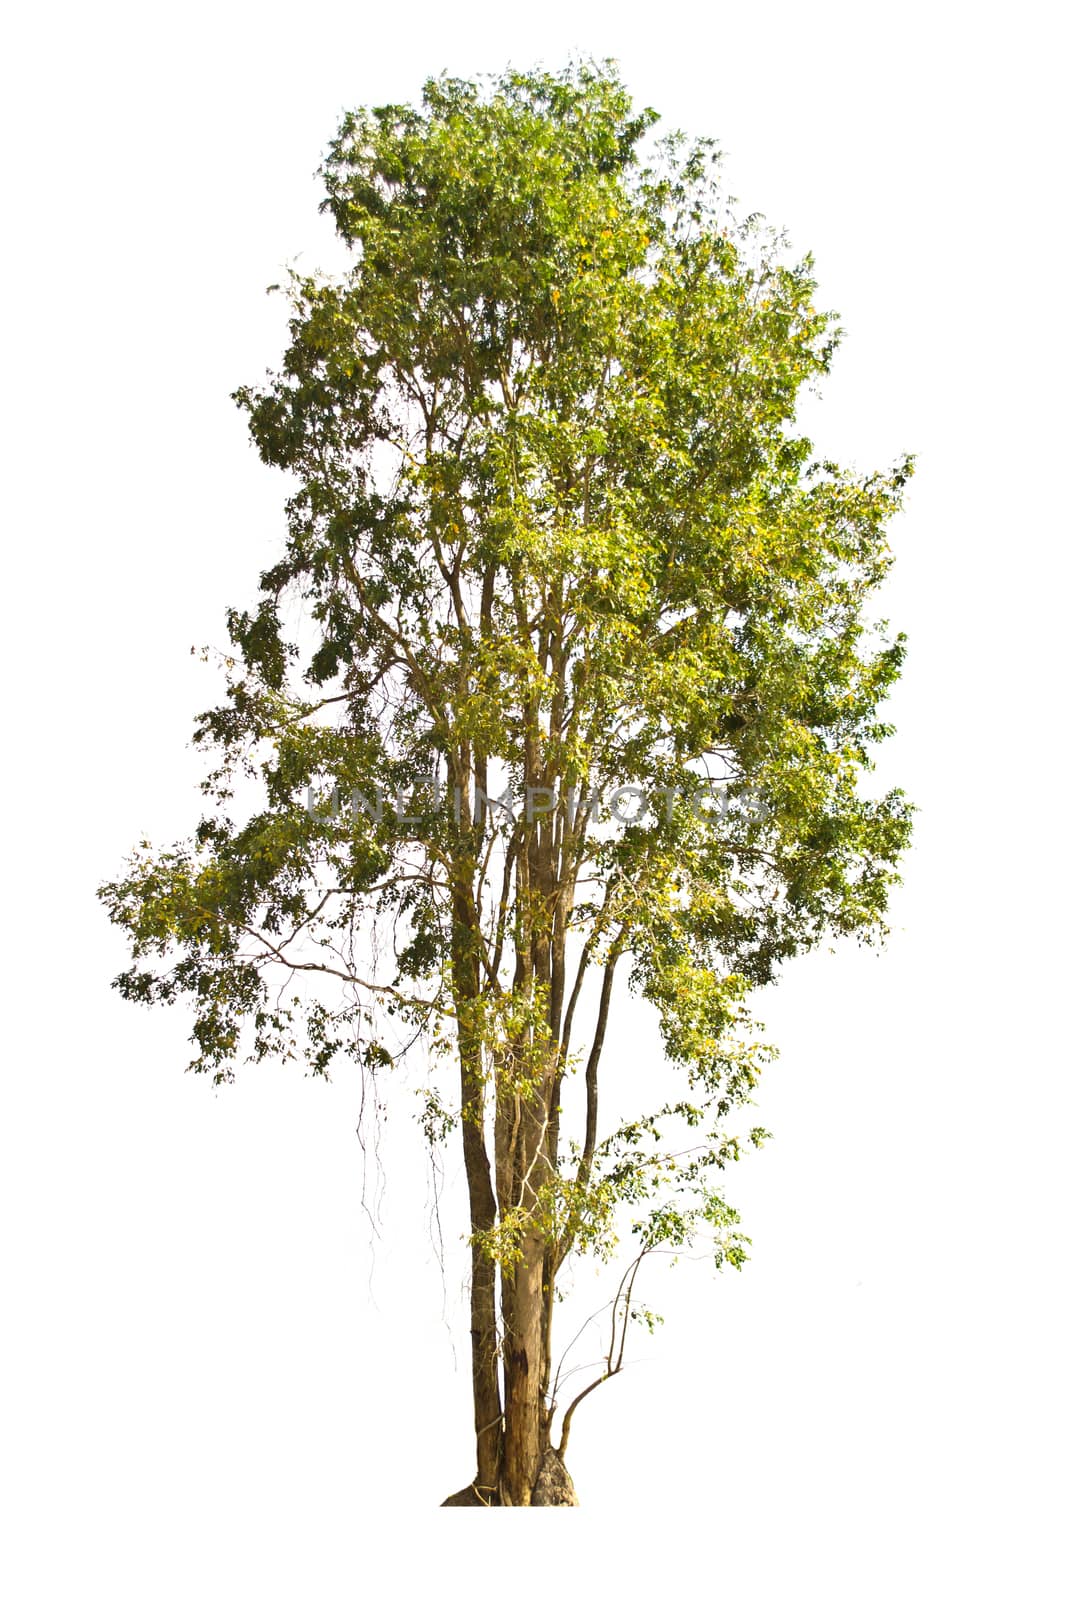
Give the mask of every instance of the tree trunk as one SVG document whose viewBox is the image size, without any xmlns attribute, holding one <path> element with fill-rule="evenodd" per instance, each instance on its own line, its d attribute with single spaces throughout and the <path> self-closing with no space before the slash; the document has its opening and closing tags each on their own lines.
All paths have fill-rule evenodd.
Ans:
<svg viewBox="0 0 1067 1600">
<path fill-rule="evenodd" d="M 542 1277 L 544 1246 L 538 1233 L 530 1229 L 521 1242 L 521 1259 L 515 1266 L 506 1297 L 504 1349 L 504 1466 L 500 1491 L 505 1504 L 529 1506 L 540 1466 L 542 1437 L 541 1391 Z"/>
<path fill-rule="evenodd" d="M 530 1507 L 561 1506 L 578 1506 L 578 1502 L 573 1483 L 561 1457 L 552 1447 L 547 1447 L 543 1453 L 529 1503 Z M 498 1495 L 482 1496 L 475 1485 L 471 1485 L 445 1499 L 442 1506 L 477 1507 L 501 1506 L 502 1502 Z"/>
<path fill-rule="evenodd" d="M 495 1056 L 494 1191 L 484 1132 L 483 1049 L 476 1018 L 480 986 L 477 913 L 470 861 L 453 884 L 452 952 L 461 1070 L 464 1156 L 474 1231 L 488 1232 L 496 1219 L 516 1219 L 521 1230 L 514 1254 L 500 1270 L 502 1405 L 499 1396 L 495 1292 L 498 1263 L 472 1245 L 472 1348 L 478 1471 L 472 1485 L 442 1503 L 478 1506 L 577 1505 L 574 1489 L 562 1459 L 550 1443 L 551 1312 L 556 1264 L 541 1210 L 545 1188 L 554 1175 L 559 1111 L 560 1046 L 566 913 L 561 916 L 551 826 L 542 817 L 516 858 L 516 904 L 523 903 L 522 934 L 517 938 L 515 991 L 544 999 L 549 1038 L 533 1033 L 515 1039 L 512 1051 Z M 526 761 L 531 772 L 540 773 L 539 757 L 531 750 Z"/>
<path fill-rule="evenodd" d="M 474 917 L 472 893 L 467 883 L 454 896 L 453 935 L 454 982 L 459 1020 L 458 1043 L 461 1067 L 462 1105 L 462 1143 L 473 1231 L 491 1230 L 497 1216 L 491 1169 L 484 1139 L 484 1090 L 481 1072 L 481 1052 L 476 1025 L 472 1027 L 469 1008 L 478 991 L 472 932 Z M 500 1469 L 502 1426 L 497 1348 L 496 1265 L 475 1240 L 471 1256 L 471 1323 L 473 1392 L 477 1458 L 475 1486 L 481 1496 L 496 1493 Z"/>
<path fill-rule="evenodd" d="M 479 1433 L 478 1475 L 472 1485 L 442 1503 L 455 1506 L 530 1506 L 577 1505 L 574 1486 L 558 1452 L 550 1445 L 548 1400 L 551 1318 L 544 1313 L 554 1294 L 555 1264 L 535 1216 L 518 1240 L 518 1259 L 501 1275 L 502 1359 L 504 1384 L 503 1417 L 492 1431 L 499 1454 L 499 1471 L 489 1475 Z M 550 1096 L 547 1088 L 531 1099 L 502 1096 L 496 1123 L 498 1182 L 501 1211 L 535 1204 L 538 1183 L 543 1179 L 543 1152 Z M 494 1264 L 489 1261 L 489 1294 L 491 1307 Z M 480 1318 L 472 1317 L 472 1328 L 479 1326 Z M 475 1380 L 477 1422 L 478 1373 Z"/>
</svg>

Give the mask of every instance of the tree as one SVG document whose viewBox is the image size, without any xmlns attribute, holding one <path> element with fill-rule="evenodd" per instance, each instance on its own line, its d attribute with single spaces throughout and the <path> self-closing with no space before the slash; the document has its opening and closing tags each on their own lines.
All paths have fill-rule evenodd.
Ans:
<svg viewBox="0 0 1067 1600">
<path fill-rule="evenodd" d="M 767 1053 L 747 1012 L 747 995 L 828 932 L 879 938 L 911 815 L 900 792 L 870 793 L 871 748 L 890 731 L 878 710 L 901 665 L 904 643 L 866 613 L 890 560 L 885 531 L 911 467 L 859 477 L 816 457 L 794 422 L 799 393 L 827 370 L 837 339 L 835 318 L 815 308 L 811 258 L 788 263 L 786 242 L 755 218 L 738 221 L 717 188 L 715 146 L 673 134 L 650 143 L 655 112 L 636 113 L 613 64 L 576 63 L 561 73 L 511 71 L 477 84 L 443 76 L 426 82 L 420 108 L 392 104 L 346 115 L 322 167 L 327 208 L 353 257 L 346 276 L 289 275 L 290 339 L 280 371 L 237 393 L 262 460 L 291 474 L 287 544 L 252 610 L 230 610 L 226 698 L 199 718 L 194 739 L 215 755 L 207 813 L 190 840 L 158 853 L 143 843 L 101 898 L 132 944 L 134 965 L 114 981 L 134 1001 L 192 1003 L 196 1070 L 227 1080 L 238 1056 L 300 1058 L 318 1075 L 346 1056 L 377 1074 L 413 1039 L 424 1047 L 423 1122 L 432 1142 L 458 1135 L 469 1194 L 471 1342 L 477 1473 L 453 1504 L 572 1503 L 564 1459 L 577 1396 L 557 1403 L 552 1360 L 553 1313 L 564 1261 L 634 1243 L 610 1317 L 610 1350 L 597 1383 L 619 1371 L 642 1260 L 710 1234 L 716 1262 L 741 1265 L 747 1241 L 716 1180 L 761 1131 L 739 1124 Z M 610 1011 L 620 975 L 656 1009 L 674 1088 L 609 1130 L 597 1114 Z"/>
</svg>

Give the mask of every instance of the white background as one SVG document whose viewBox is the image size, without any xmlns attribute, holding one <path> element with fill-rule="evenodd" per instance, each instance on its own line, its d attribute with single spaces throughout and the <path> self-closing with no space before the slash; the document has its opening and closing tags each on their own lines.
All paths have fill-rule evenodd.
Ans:
<svg viewBox="0 0 1067 1600">
<path fill-rule="evenodd" d="M 672 7 L 311 4 L 42 7 L 9 20 L 3 92 L 6 771 L 3 1141 L 4 1469 L 0 1578 L 11 1597 L 323 1597 L 496 1588 L 520 1596 L 680 1589 L 742 1597 L 1063 1594 L 1062 765 L 1063 156 L 1051 7 L 766 5 Z M 219 690 L 189 647 L 224 640 L 224 606 L 248 603 L 281 538 L 280 485 L 257 461 L 229 395 L 280 355 L 280 307 L 262 291 L 298 253 L 304 267 L 335 259 L 313 173 L 343 107 L 415 98 L 428 73 L 563 64 L 572 51 L 616 56 L 637 103 L 726 147 L 728 188 L 815 253 L 823 303 L 840 310 L 849 335 L 809 424 L 822 453 L 868 468 L 919 455 L 885 610 L 912 640 L 881 769 L 922 807 L 886 953 L 825 953 L 797 965 L 758 1006 L 781 1053 L 759 1100 L 776 1140 L 730 1180 L 756 1251 L 740 1276 L 691 1265 L 659 1279 L 667 1324 L 577 1417 L 570 1458 L 583 1508 L 522 1538 L 503 1520 L 471 1526 L 432 1509 L 471 1472 L 457 1195 L 446 1192 L 447 1290 L 432 1252 L 426 1168 L 401 1093 L 387 1092 L 381 1238 L 362 1211 L 356 1085 L 249 1069 L 226 1091 L 185 1073 L 187 1018 L 125 1006 L 107 987 L 126 954 L 92 895 L 142 832 L 160 844 L 186 833 L 199 811 L 190 720 Z M 633 1011 L 612 1027 L 617 1070 L 639 1074 L 655 1031 Z"/>
</svg>

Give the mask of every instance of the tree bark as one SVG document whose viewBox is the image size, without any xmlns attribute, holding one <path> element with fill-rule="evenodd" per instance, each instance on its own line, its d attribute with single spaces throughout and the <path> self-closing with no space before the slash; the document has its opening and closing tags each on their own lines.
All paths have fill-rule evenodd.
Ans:
<svg viewBox="0 0 1067 1600">
<path fill-rule="evenodd" d="M 502 1407 L 499 1394 L 495 1304 L 496 1267 L 475 1242 L 472 1248 L 472 1350 L 478 1455 L 476 1481 L 444 1504 L 524 1506 L 578 1503 L 561 1457 L 551 1446 L 549 1406 L 551 1315 L 556 1263 L 541 1211 L 547 1184 L 554 1174 L 558 1133 L 560 1061 L 566 923 L 574 885 L 560 887 L 554 821 L 526 815 L 527 830 L 515 858 L 517 908 L 515 991 L 542 1000 L 547 1034 L 524 1030 L 495 1061 L 494 1174 L 490 1170 L 483 1129 L 484 1053 L 476 1021 L 464 1028 L 464 1010 L 474 1018 L 480 990 L 477 910 L 472 876 L 461 872 L 453 881 L 453 965 L 463 1086 L 463 1140 L 473 1230 L 486 1230 L 497 1220 L 516 1220 L 518 1236 L 500 1275 Z M 542 777 L 535 717 L 530 719 L 526 768 L 531 781 Z M 462 787 L 461 823 L 469 823 Z"/>
<path fill-rule="evenodd" d="M 530 1504 L 541 1460 L 541 1312 L 544 1245 L 536 1230 L 530 1229 L 521 1241 L 521 1259 L 515 1266 L 508 1292 L 504 1342 L 504 1465 L 501 1487 L 504 1503 L 521 1506 Z"/>
<path fill-rule="evenodd" d="M 461 1083 L 462 1140 L 472 1231 L 478 1233 L 493 1228 L 497 1209 L 484 1134 L 484 1093 L 481 1043 L 476 1025 L 470 1025 L 469 1008 L 478 995 L 478 973 L 472 942 L 474 915 L 473 895 L 468 884 L 456 888 L 453 899 L 453 980 L 456 992 Z M 484 1496 L 497 1492 L 502 1442 L 502 1414 L 499 1381 L 495 1262 L 474 1239 L 471 1248 L 471 1316 L 472 1374 L 477 1460 L 476 1489 Z"/>
<path fill-rule="evenodd" d="M 564 1506 L 579 1506 L 572 1479 L 561 1457 L 555 1449 L 547 1446 L 543 1453 L 529 1503 L 531 1507 Z M 489 1497 L 480 1494 L 475 1485 L 471 1485 L 444 1499 L 442 1507 L 498 1507 L 503 1503 L 497 1495 Z"/>
</svg>

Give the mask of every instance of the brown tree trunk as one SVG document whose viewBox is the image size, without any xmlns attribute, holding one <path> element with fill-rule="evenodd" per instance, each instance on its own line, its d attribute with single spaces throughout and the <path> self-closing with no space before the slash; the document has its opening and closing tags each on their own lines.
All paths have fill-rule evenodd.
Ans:
<svg viewBox="0 0 1067 1600">
<path fill-rule="evenodd" d="M 542 1455 L 537 1476 L 529 1503 L 530 1507 L 563 1506 L 575 1506 L 579 1504 L 571 1477 L 557 1451 L 547 1446 Z M 484 1496 L 478 1492 L 476 1485 L 470 1485 L 445 1499 L 441 1505 L 447 1507 L 498 1507 L 503 1503 L 498 1495 Z"/>
<path fill-rule="evenodd" d="M 481 1233 L 492 1228 L 496 1218 L 496 1204 L 484 1132 L 484 1088 L 482 1078 L 482 1052 L 477 1027 L 470 1024 L 469 1007 L 478 994 L 478 974 L 473 946 L 474 908 L 472 891 L 466 884 L 455 891 L 453 902 L 453 979 L 457 999 L 458 1041 L 461 1071 L 462 1137 L 472 1231 Z M 475 1239 L 471 1248 L 471 1317 L 472 1371 L 477 1460 L 475 1487 L 481 1496 L 496 1494 L 501 1461 L 502 1423 L 497 1345 L 496 1264 Z"/>
<path fill-rule="evenodd" d="M 559 1041 L 562 1018 L 565 911 L 561 914 L 551 823 L 541 819 L 516 855 L 516 898 L 523 898 L 524 933 L 516 952 L 515 988 L 544 996 L 549 1038 L 515 1039 L 514 1054 L 497 1058 L 494 1133 L 495 1194 L 483 1131 L 482 1051 L 476 1027 L 464 1028 L 464 1002 L 477 1000 L 480 977 L 476 955 L 477 919 L 472 879 L 453 891 L 453 981 L 456 987 L 463 1094 L 463 1140 L 473 1228 L 478 1232 L 517 1214 L 523 1223 L 515 1254 L 501 1273 L 503 1407 L 499 1400 L 495 1304 L 496 1265 L 474 1243 L 472 1258 L 472 1348 L 478 1457 L 475 1483 L 444 1501 L 444 1505 L 501 1506 L 577 1505 L 573 1486 L 559 1453 L 551 1447 L 549 1407 L 551 1312 L 556 1263 L 539 1214 L 544 1186 L 554 1173 L 559 1111 Z"/>
<path fill-rule="evenodd" d="M 537 1232 L 531 1229 L 521 1241 L 521 1259 L 516 1265 L 508 1288 L 504 1343 L 504 1467 L 500 1488 L 504 1503 L 521 1506 L 529 1505 L 540 1467 L 542 1438 L 541 1381 L 542 1286 L 543 1244 Z"/>
</svg>

